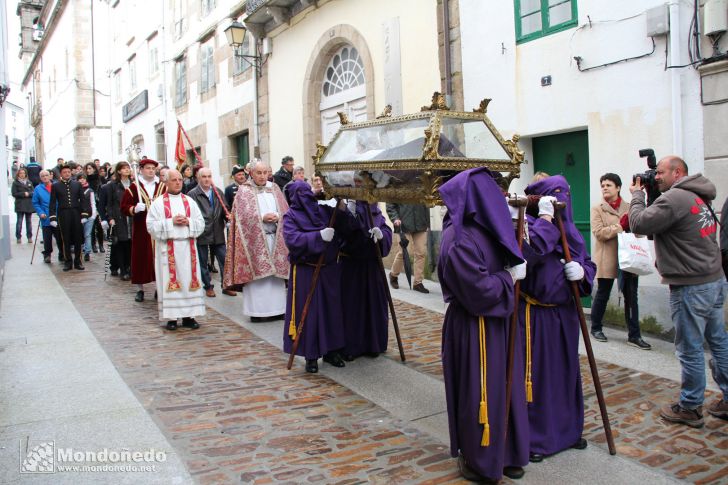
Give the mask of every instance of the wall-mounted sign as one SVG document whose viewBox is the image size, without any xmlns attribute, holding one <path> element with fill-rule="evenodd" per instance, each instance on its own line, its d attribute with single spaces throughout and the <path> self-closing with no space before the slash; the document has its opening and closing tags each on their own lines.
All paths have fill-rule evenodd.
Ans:
<svg viewBox="0 0 728 485">
<path fill-rule="evenodd" d="M 135 97 L 129 102 L 122 107 L 122 114 L 123 122 L 126 122 L 132 119 L 136 116 L 144 111 L 148 108 L 148 90 L 145 90 Z"/>
</svg>

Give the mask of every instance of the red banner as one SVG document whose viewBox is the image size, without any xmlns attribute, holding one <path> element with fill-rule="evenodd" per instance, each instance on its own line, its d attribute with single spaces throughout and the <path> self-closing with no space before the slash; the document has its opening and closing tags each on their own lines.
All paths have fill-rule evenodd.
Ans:
<svg viewBox="0 0 728 485">
<path fill-rule="evenodd" d="M 184 164 L 186 160 L 186 153 L 183 140 L 182 134 L 182 130 L 181 125 L 178 125 L 177 139 L 176 144 L 175 153 L 175 157 L 177 164 L 178 171 L 183 163 Z"/>
</svg>

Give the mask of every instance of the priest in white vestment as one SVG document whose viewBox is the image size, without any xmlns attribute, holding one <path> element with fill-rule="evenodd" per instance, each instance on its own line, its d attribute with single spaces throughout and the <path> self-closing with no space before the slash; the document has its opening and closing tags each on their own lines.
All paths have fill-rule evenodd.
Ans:
<svg viewBox="0 0 728 485">
<path fill-rule="evenodd" d="M 153 201 L 149 209 L 146 222 L 148 232 L 155 241 L 155 269 L 159 317 L 162 321 L 167 320 L 167 330 L 176 330 L 178 319 L 182 317 L 182 326 L 194 329 L 200 328 L 194 317 L 205 314 L 204 292 L 201 282 L 201 275 L 196 247 L 196 239 L 205 229 L 204 219 L 195 201 L 181 193 L 183 184 L 181 174 L 176 170 L 170 170 L 167 175 L 167 192 Z"/>
<path fill-rule="evenodd" d="M 283 240 L 281 219 L 288 207 L 282 192 L 276 184 L 267 180 L 269 166 L 258 160 L 250 170 L 251 179 L 239 187 L 233 205 L 231 225 L 228 237 L 228 248 L 225 265 L 224 284 L 225 288 L 238 289 L 243 284 L 243 314 L 255 321 L 282 319 L 286 309 L 286 291 L 285 282 L 289 275 L 288 251 Z"/>
</svg>

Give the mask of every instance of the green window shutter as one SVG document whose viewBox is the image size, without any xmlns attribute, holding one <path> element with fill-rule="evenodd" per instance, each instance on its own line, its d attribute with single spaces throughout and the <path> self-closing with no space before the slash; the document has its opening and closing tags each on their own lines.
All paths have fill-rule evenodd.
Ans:
<svg viewBox="0 0 728 485">
<path fill-rule="evenodd" d="M 514 0 L 515 15 L 516 39 L 517 43 L 522 43 L 575 27 L 578 23 L 577 0 Z"/>
</svg>

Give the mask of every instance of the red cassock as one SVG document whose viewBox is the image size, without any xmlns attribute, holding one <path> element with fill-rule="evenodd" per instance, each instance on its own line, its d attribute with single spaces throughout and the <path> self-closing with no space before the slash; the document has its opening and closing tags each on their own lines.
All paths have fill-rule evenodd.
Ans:
<svg viewBox="0 0 728 485">
<path fill-rule="evenodd" d="M 155 281 L 154 256 L 153 242 L 146 228 L 146 222 L 147 212 L 151 202 L 166 191 L 166 185 L 161 182 L 156 182 L 153 195 L 151 200 L 144 187 L 140 184 L 142 195 L 140 200 L 136 183 L 132 184 L 125 192 L 120 205 L 122 213 L 131 215 L 133 219 L 132 229 L 131 284 L 142 284 Z M 146 203 L 147 211 L 135 213 L 134 208 L 139 201 Z"/>
</svg>

